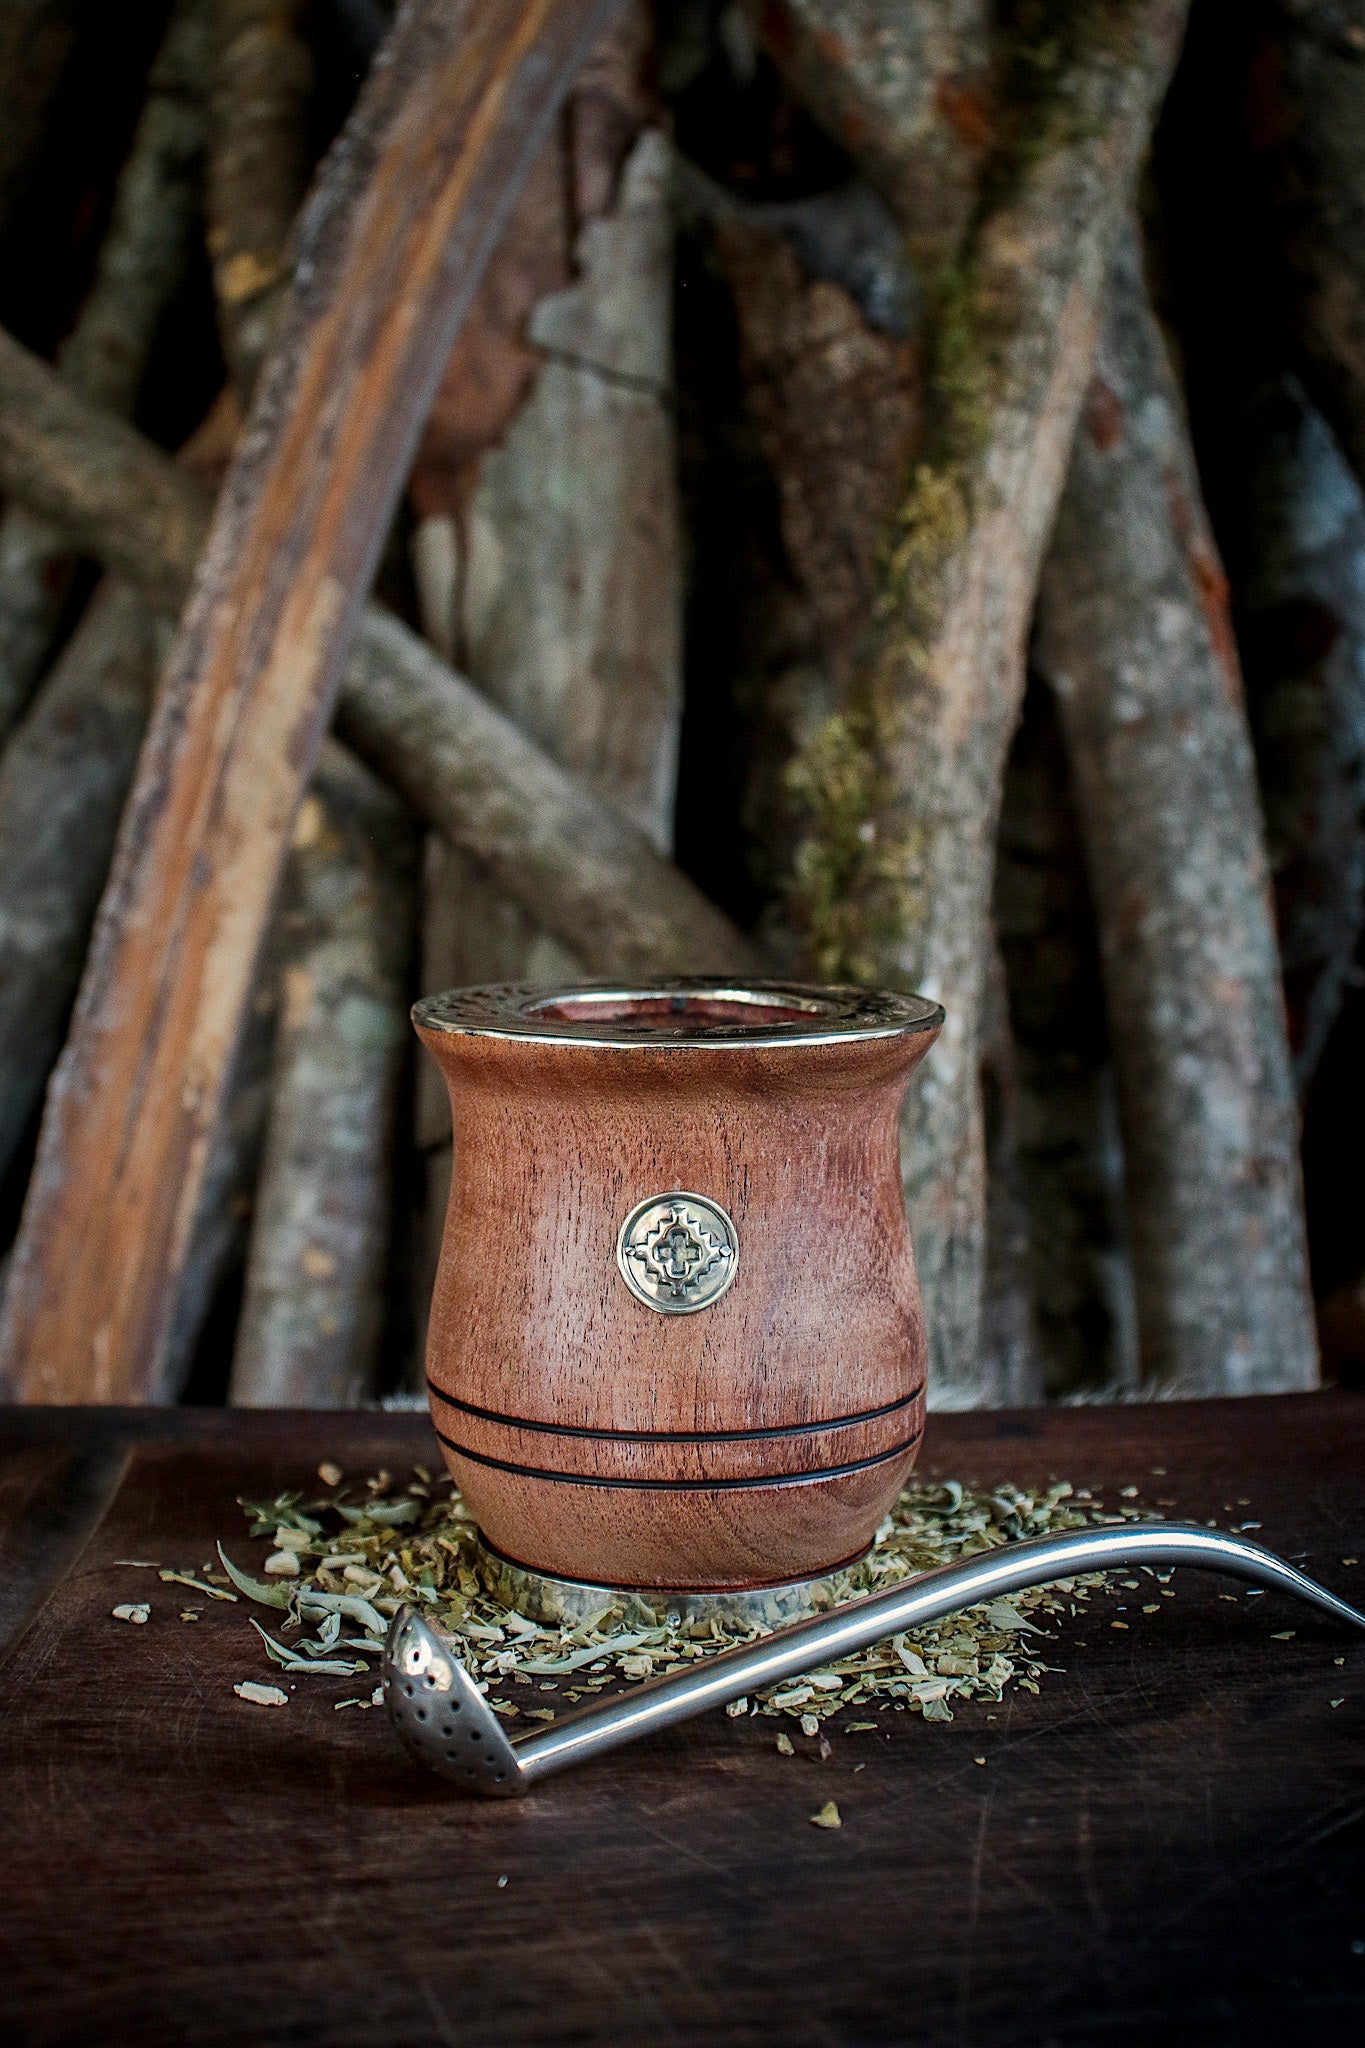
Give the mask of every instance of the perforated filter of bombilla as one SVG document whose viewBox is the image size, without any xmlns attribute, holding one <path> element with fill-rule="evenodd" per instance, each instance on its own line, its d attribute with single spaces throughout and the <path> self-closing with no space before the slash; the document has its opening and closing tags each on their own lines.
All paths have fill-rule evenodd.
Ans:
<svg viewBox="0 0 1365 2048">
<path fill-rule="evenodd" d="M 499 1722 L 470 1674 L 416 1611 L 406 1607 L 394 1619 L 383 1664 L 383 1691 L 390 1719 L 411 1756 L 467 1791 L 494 1798 L 519 1797 L 525 1788 L 521 1766 Z"/>
</svg>

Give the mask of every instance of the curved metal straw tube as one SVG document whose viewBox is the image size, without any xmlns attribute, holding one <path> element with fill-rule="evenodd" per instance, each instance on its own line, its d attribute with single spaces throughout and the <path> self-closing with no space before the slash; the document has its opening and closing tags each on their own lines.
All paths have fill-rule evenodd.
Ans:
<svg viewBox="0 0 1365 2048">
<path fill-rule="evenodd" d="M 979 1603 L 1068 1576 L 1142 1566 L 1194 1565 L 1297 1596 L 1364 1630 L 1365 1616 L 1260 1545 L 1193 1525 L 1129 1523 L 1030 1539 L 941 1567 L 783 1629 L 765 1638 L 647 1682 L 623 1697 L 584 1709 L 545 1731 L 512 1744 L 447 1639 L 410 1608 L 400 1609 L 390 1629 L 384 1661 L 385 1700 L 398 1734 L 415 1757 L 469 1791 L 492 1797 L 520 1796 L 533 1781 L 744 1695 L 868 1647 L 885 1636 L 932 1622 Z"/>
</svg>

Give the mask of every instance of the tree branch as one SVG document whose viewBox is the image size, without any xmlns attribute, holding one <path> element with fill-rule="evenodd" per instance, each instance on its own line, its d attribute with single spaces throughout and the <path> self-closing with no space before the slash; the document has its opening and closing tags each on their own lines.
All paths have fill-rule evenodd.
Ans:
<svg viewBox="0 0 1365 2048">
<path fill-rule="evenodd" d="M 0 1031 L 0 1176 L 8 1170 L 27 1131 L 62 1043 L 99 897 L 106 879 L 119 821 L 146 725 L 157 667 L 155 622 L 137 591 L 108 581 L 96 594 L 0 761 Z"/>
<path fill-rule="evenodd" d="M 1224 579 L 1205 521 L 1179 394 L 1144 290 L 1135 232 L 1115 268 L 1108 319 L 1042 584 L 1040 658 L 1058 696 L 1071 753 L 1098 913 L 1109 1028 L 1115 1051 L 1142 1368 L 1150 1388 L 1190 1395 L 1290 1390 L 1315 1385 L 1318 1372 L 1302 1210 L 1297 1121 L 1255 771 Z"/>
<path fill-rule="evenodd" d="M 744 0 L 772 55 L 820 121 L 841 142 L 906 226 L 914 260 L 928 272 L 956 254 L 976 200 L 980 170 L 996 127 L 991 70 L 995 9 L 987 0 L 774 0 Z"/>
<path fill-rule="evenodd" d="M 283 983 L 268 1123 L 228 1399 L 236 1406 L 356 1407 L 371 1392 L 382 1327 L 383 1287 L 392 1209 L 392 1163 L 399 1083 L 409 1040 L 405 1006 L 413 922 L 413 831 L 408 815 L 345 750 L 329 742 L 296 825 L 282 915 Z"/>
<path fill-rule="evenodd" d="M 1004 759 L 1023 693 L 1024 646 L 1038 567 L 1051 526 L 1096 338 L 1113 245 L 1182 33 L 1185 0 L 1073 0 L 1048 15 L 1056 34 L 1020 50 L 1034 72 L 1033 87 L 985 178 L 983 202 L 959 262 L 938 291 L 931 346 L 929 427 L 922 455 L 894 525 L 877 613 L 844 706 L 811 743 L 804 768 L 811 818 L 796 870 L 814 956 L 848 974 L 916 987 L 946 1004 L 948 1025 L 913 1087 L 907 1135 L 908 1187 L 935 1371 L 964 1398 L 978 1373 L 985 1175 L 978 1071 L 983 949 Z M 825 904 L 838 906 L 837 925 L 822 922 Z"/>
<path fill-rule="evenodd" d="M 304 0 L 214 0 L 215 51 L 207 193 L 208 240 L 223 349 L 237 390 L 244 395 L 252 391 L 290 282 L 285 246 L 307 186 L 306 114 L 313 83 L 313 57 L 301 30 Z"/>
<path fill-rule="evenodd" d="M 393 615 L 371 605 L 363 616 L 337 708 L 341 735 L 424 818 L 483 865 L 507 893 L 602 975 L 648 976 L 693 971 L 754 971 L 757 952 L 648 838 L 561 769 Z M 211 511 L 201 486 L 136 430 L 83 404 L 47 366 L 0 331 L 0 486 L 62 527 L 71 543 L 137 585 L 164 611 L 177 612 L 193 575 Z"/>
<path fill-rule="evenodd" d="M 326 725 L 362 600 L 433 386 L 514 196 L 587 42 L 616 0 L 469 0 L 454 11 L 431 0 L 407 0 L 304 216 L 290 308 L 223 494 L 147 738 L 65 1053 L 49 1090 L 39 1151 L 7 1284 L 0 1346 L 10 1384 L 33 1395 L 134 1396 L 158 1377 L 230 1062 L 293 819 Z"/>
</svg>

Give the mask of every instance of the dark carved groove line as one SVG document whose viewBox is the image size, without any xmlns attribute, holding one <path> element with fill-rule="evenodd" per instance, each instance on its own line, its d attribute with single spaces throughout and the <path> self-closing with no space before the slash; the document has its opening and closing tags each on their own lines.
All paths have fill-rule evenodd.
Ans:
<svg viewBox="0 0 1365 2048">
<path fill-rule="evenodd" d="M 754 1441 L 834 1431 L 877 1420 L 910 1406 L 925 1391 L 923 1380 L 905 1396 L 882 1406 L 821 1422 L 805 1422 L 740 1431 L 688 1432 L 656 1432 L 603 1429 L 525 1419 L 466 1402 L 444 1392 L 427 1376 L 428 1391 L 444 1403 L 478 1419 L 506 1427 L 546 1434 L 616 1442 L 664 1443 L 717 1443 Z"/>
<path fill-rule="evenodd" d="M 761 1487 L 778 1487 L 802 1485 L 856 1474 L 904 1455 L 920 1442 L 922 1428 L 891 1450 L 866 1459 L 795 1473 L 763 1474 L 734 1478 L 693 1478 L 660 1480 L 573 1473 L 529 1466 L 473 1451 L 437 1431 L 438 1440 L 455 1454 L 482 1465 L 533 1479 L 565 1484 L 622 1490 L 659 1491 L 725 1491 Z"/>
</svg>

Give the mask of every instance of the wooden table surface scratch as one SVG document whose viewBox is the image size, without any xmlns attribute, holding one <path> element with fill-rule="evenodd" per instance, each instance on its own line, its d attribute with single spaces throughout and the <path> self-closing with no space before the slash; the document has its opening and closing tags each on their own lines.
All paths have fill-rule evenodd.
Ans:
<svg viewBox="0 0 1365 2048">
<path fill-rule="evenodd" d="M 365 1680 L 300 1679 L 284 1711 L 243 1704 L 233 1683 L 272 1678 L 241 1606 L 202 1601 L 119 1558 L 201 1568 L 220 1534 L 253 1560 L 235 1499 L 310 1483 L 325 1457 L 357 1473 L 437 1460 L 421 1416 L 46 1410 L 0 1410 L 0 2037 L 27 2048 L 73 2043 L 425 2048 L 620 2041 L 818 2047 L 990 2041 L 992 2048 L 1351 2040 L 1365 2018 L 1365 1645 L 1308 1610 L 1186 1573 L 1153 1615 L 1121 1589 L 1060 1629 L 1041 1696 L 959 1704 L 952 1726 L 887 1715 L 888 1735 L 834 1733 L 831 1759 L 776 1753 L 774 1721 L 711 1715 L 502 1806 L 467 1803 L 406 1763 L 380 1711 L 332 1709 Z M 1242 1402 L 931 1417 L 923 1470 L 1031 1486 L 1058 1475 L 1173 1515 L 1262 1523 L 1261 1538 L 1358 1604 L 1365 1600 L 1365 1397 L 1333 1393 Z M 146 1627 L 111 1619 L 116 1602 L 151 1599 Z M 831 1796 L 844 1816 L 837 1833 L 808 1823 Z"/>
</svg>

